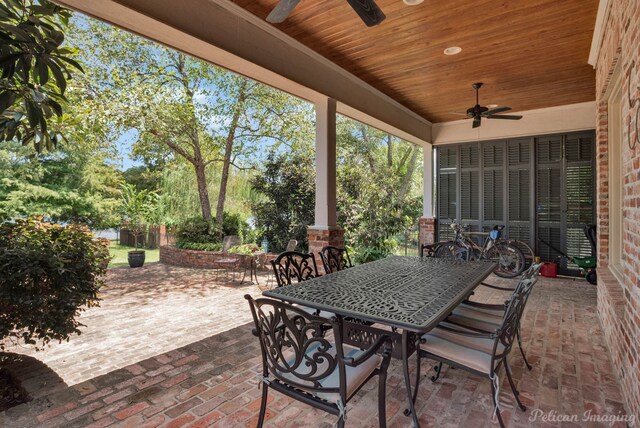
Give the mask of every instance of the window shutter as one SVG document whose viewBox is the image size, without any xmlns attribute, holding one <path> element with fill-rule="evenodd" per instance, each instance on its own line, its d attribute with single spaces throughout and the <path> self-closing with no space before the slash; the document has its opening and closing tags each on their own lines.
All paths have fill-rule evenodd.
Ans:
<svg viewBox="0 0 640 428">
<path fill-rule="evenodd" d="M 457 219 L 457 200 L 458 156 L 458 146 L 450 147 L 437 148 L 437 198 L 438 236 L 438 240 L 447 240 L 453 237 L 452 232 L 449 226 L 449 219 Z"/>
<path fill-rule="evenodd" d="M 485 170 L 484 173 L 484 220 L 492 222 L 503 220 L 503 174 L 502 170 Z"/>
</svg>

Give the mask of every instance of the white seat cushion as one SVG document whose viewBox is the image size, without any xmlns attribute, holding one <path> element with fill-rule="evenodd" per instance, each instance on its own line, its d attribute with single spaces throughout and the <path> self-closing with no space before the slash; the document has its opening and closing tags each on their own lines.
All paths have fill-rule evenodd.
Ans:
<svg viewBox="0 0 640 428">
<path fill-rule="evenodd" d="M 421 337 L 427 342 L 420 346 L 425 351 L 434 355 L 473 369 L 479 372 L 489 374 L 491 371 L 491 354 L 472 347 L 465 346 L 442 337 L 436 334 L 426 334 Z M 490 340 L 488 339 L 475 339 L 478 340 Z"/>
<path fill-rule="evenodd" d="M 473 319 L 498 326 L 502 324 L 504 312 L 496 314 L 478 310 L 467 306 L 457 306 L 453 311 L 454 315 Z"/>
<path fill-rule="evenodd" d="M 375 369 L 379 368 L 383 358 L 379 355 L 374 355 L 356 367 L 346 366 L 345 370 L 347 390 L 347 400 L 351 397 L 372 373 Z M 337 364 L 333 372 L 319 381 L 320 385 L 324 388 L 339 388 L 339 372 Z M 307 391 L 317 397 L 333 403 L 337 402 L 340 398 L 339 393 L 332 393 L 313 391 Z M 302 380 L 291 373 L 278 373 L 283 379 L 292 381 L 298 384 L 313 386 L 311 382 Z M 343 350 L 345 358 L 355 358 L 364 351 L 358 349 L 347 345 L 343 345 Z M 300 374 L 307 374 L 312 368 L 301 364 L 298 369 Z M 317 345 L 311 347 L 307 352 L 308 356 L 312 357 L 317 349 Z M 335 356 L 335 345 L 330 349 L 331 355 Z M 321 361 L 317 371 L 321 373 L 323 369 Z M 294 363 L 292 356 L 288 363 L 290 365 Z"/>
<path fill-rule="evenodd" d="M 505 310 L 503 309 L 492 309 L 474 306 L 463 302 L 456 308 L 466 308 L 471 309 L 478 312 L 481 312 L 501 317 L 504 315 Z"/>
<path fill-rule="evenodd" d="M 460 345 L 476 349 L 483 352 L 490 354 L 493 352 L 494 344 L 495 340 L 493 339 L 472 337 L 452 332 L 443 328 L 436 327 L 436 328 L 429 332 L 428 334 L 456 343 Z M 457 329 L 469 333 L 474 333 L 476 332 L 445 323 L 440 324 L 453 329 Z M 504 344 L 498 343 L 497 354 L 500 355 L 504 349 Z"/>
<path fill-rule="evenodd" d="M 488 332 L 494 332 L 502 325 L 503 319 L 501 316 L 492 315 L 482 312 L 474 311 L 468 308 L 463 308 L 457 307 L 446 320 L 447 322 Z"/>
</svg>

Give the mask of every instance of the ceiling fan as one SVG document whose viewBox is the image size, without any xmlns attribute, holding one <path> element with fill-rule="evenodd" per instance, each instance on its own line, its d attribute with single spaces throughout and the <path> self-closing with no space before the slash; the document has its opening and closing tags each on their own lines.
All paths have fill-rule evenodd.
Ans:
<svg viewBox="0 0 640 428">
<path fill-rule="evenodd" d="M 498 115 L 497 113 L 513 110 L 509 107 L 501 107 L 490 109 L 487 107 L 479 105 L 479 89 L 482 87 L 483 83 L 479 82 L 472 85 L 476 92 L 476 105 L 466 110 L 466 113 L 451 113 L 453 114 L 462 115 L 473 120 L 472 128 L 480 127 L 482 118 L 491 119 L 521 120 L 522 116 L 518 115 Z"/>
<path fill-rule="evenodd" d="M 347 0 L 347 1 L 368 27 L 376 26 L 382 22 L 386 17 L 382 11 L 373 0 Z M 301 0 L 280 0 L 279 2 L 267 17 L 265 21 L 272 23 L 283 23 L 286 19 Z"/>
</svg>

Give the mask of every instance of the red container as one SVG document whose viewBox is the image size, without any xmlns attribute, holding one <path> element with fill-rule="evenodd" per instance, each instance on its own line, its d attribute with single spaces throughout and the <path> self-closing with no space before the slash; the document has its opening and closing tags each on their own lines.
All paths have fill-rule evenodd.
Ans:
<svg viewBox="0 0 640 428">
<path fill-rule="evenodd" d="M 542 267 L 541 266 L 540 274 L 545 277 L 551 278 L 555 278 L 557 277 L 558 269 L 558 265 L 555 263 L 544 263 Z"/>
</svg>

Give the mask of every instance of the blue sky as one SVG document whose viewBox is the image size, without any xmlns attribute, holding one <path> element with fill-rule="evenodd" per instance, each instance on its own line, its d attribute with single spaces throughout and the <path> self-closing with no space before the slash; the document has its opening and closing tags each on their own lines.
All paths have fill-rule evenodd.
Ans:
<svg viewBox="0 0 640 428">
<path fill-rule="evenodd" d="M 125 133 L 117 140 L 116 145 L 119 155 L 121 162 L 119 162 L 118 168 L 124 171 L 134 166 L 141 166 L 142 163 L 131 158 L 131 150 L 133 142 L 136 140 L 138 132 L 134 128 Z"/>
</svg>

